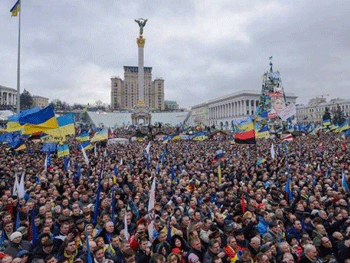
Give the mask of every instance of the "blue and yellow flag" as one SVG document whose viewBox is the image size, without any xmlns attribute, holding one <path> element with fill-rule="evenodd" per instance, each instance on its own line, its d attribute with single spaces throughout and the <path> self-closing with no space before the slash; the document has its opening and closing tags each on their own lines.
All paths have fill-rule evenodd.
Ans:
<svg viewBox="0 0 350 263">
<path fill-rule="evenodd" d="M 85 132 L 80 135 L 76 137 L 76 140 L 80 142 L 89 141 L 90 141 L 90 134 L 87 132 Z"/>
<path fill-rule="evenodd" d="M 80 144 L 80 148 L 86 150 L 94 148 L 93 147 L 90 142 L 91 141 L 85 141 Z"/>
<path fill-rule="evenodd" d="M 13 115 L 8 118 L 7 128 L 6 131 L 9 132 L 19 131 L 24 129 L 24 126 L 19 124 L 19 118 L 27 114 L 35 113 L 40 111 L 40 108 L 36 107 L 24 111 L 18 114 Z"/>
<path fill-rule="evenodd" d="M 20 10 L 20 0 L 17 0 L 17 1 L 13 7 L 11 8 L 10 12 L 12 13 L 11 16 L 17 16 Z"/>
<path fill-rule="evenodd" d="M 62 141 L 64 141 L 66 135 L 74 135 L 75 133 L 74 119 L 74 115 L 73 113 L 69 113 L 67 114 L 56 118 L 59 126 L 59 128 L 55 129 L 49 129 L 44 132 L 56 138 L 62 138 Z"/>
<path fill-rule="evenodd" d="M 349 130 L 349 124 L 348 120 L 345 120 L 340 126 L 339 124 L 338 130 L 339 132 L 346 131 L 348 128 Z"/>
<path fill-rule="evenodd" d="M 91 140 L 91 142 L 95 142 L 104 140 L 108 140 L 108 129 L 106 128 L 104 129 L 103 129 L 100 131 L 95 133 L 95 134 Z"/>
<path fill-rule="evenodd" d="M 20 125 L 24 125 L 24 129 L 26 134 L 30 134 L 35 133 L 41 131 L 45 131 L 49 129 L 57 129 L 58 127 L 58 123 L 51 105 L 50 105 L 45 108 L 37 112 L 24 114 L 24 115 L 19 117 L 19 123 Z"/>
<path fill-rule="evenodd" d="M 23 143 L 21 144 L 16 148 L 13 150 L 18 151 L 25 150 L 26 149 L 26 145 Z"/>
<path fill-rule="evenodd" d="M 262 128 L 258 129 L 255 130 L 255 137 L 258 138 L 263 138 L 267 139 L 271 136 L 270 135 L 269 129 L 267 125 L 264 125 Z"/>
<path fill-rule="evenodd" d="M 58 147 L 57 148 L 57 153 L 58 157 L 62 157 L 66 156 L 70 154 L 68 145 L 66 144 L 63 145 Z"/>
</svg>

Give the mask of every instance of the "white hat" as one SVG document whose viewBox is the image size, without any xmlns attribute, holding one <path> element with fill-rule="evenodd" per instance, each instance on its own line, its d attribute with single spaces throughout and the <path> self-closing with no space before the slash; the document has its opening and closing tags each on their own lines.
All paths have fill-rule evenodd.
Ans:
<svg viewBox="0 0 350 263">
<path fill-rule="evenodd" d="M 22 233 L 18 231 L 15 232 L 10 235 L 10 241 L 13 241 L 15 238 L 20 237 L 22 238 Z"/>
</svg>

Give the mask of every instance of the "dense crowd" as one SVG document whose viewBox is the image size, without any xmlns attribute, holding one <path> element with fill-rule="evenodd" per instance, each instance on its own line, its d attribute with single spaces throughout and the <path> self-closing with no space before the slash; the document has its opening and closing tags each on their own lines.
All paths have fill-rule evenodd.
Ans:
<svg viewBox="0 0 350 263">
<path fill-rule="evenodd" d="M 172 263 L 269 262 L 350 262 L 350 237 L 349 194 L 341 178 L 347 179 L 350 166 L 348 139 L 340 139 L 338 134 L 300 136 L 289 142 L 282 142 L 277 139 L 259 140 L 256 145 L 232 144 L 229 140 L 181 141 L 171 141 L 166 145 L 162 142 L 152 141 L 150 147 L 150 160 L 144 152 L 148 141 L 117 145 L 99 144 L 96 153 L 92 149 L 87 153 L 90 164 L 86 163 L 80 150 L 74 146 L 69 157 L 69 169 L 65 164 L 64 158 L 58 158 L 53 153 L 50 168 L 44 169 L 45 153 L 41 152 L 39 143 L 27 143 L 27 150 L 19 153 L 9 149 L 4 145 L 0 146 L 0 159 L 1 263 L 58 263 L 77 263 L 168 262 Z M 17 199 L 13 192 L 15 174 L 19 177 L 25 173 L 25 196 Z M 152 211 L 147 211 L 150 198 L 150 189 L 155 179 L 155 203 Z M 95 209 L 95 199 L 101 175 L 99 207 Z M 34 229 L 31 222 L 35 222 L 37 238 L 33 243 Z M 274 143 L 275 157 L 271 157 L 271 147 Z M 216 157 L 218 150 L 224 154 Z M 76 179 L 77 171 L 81 175 Z"/>
</svg>

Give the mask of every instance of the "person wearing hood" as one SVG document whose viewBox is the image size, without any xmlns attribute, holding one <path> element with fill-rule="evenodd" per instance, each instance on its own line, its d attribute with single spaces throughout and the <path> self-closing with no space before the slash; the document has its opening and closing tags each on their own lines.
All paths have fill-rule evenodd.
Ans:
<svg viewBox="0 0 350 263">
<path fill-rule="evenodd" d="M 31 250 L 31 246 L 29 241 L 22 240 L 22 233 L 21 233 L 17 231 L 13 233 L 12 233 L 10 237 L 10 243 L 8 247 L 6 248 L 4 252 L 7 254 L 13 256 L 11 257 L 16 257 L 18 253 L 22 250 L 26 250 L 29 251 Z"/>
</svg>

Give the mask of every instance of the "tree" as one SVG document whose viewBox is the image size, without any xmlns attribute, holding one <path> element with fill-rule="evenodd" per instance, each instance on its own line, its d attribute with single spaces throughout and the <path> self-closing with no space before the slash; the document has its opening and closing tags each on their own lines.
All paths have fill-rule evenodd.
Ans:
<svg viewBox="0 0 350 263">
<path fill-rule="evenodd" d="M 20 108 L 21 110 L 30 109 L 33 105 L 33 98 L 31 94 L 26 90 L 24 89 L 23 93 L 20 96 Z"/>
<path fill-rule="evenodd" d="M 331 115 L 329 111 L 329 109 L 327 106 L 325 109 L 325 112 L 323 116 L 322 120 L 325 121 L 329 120 L 330 122 L 331 118 Z"/>
<path fill-rule="evenodd" d="M 333 124 L 338 125 L 339 125 L 343 124 L 345 120 L 343 112 L 340 107 L 341 106 L 337 105 L 337 109 L 335 111 L 333 120 Z"/>
</svg>

